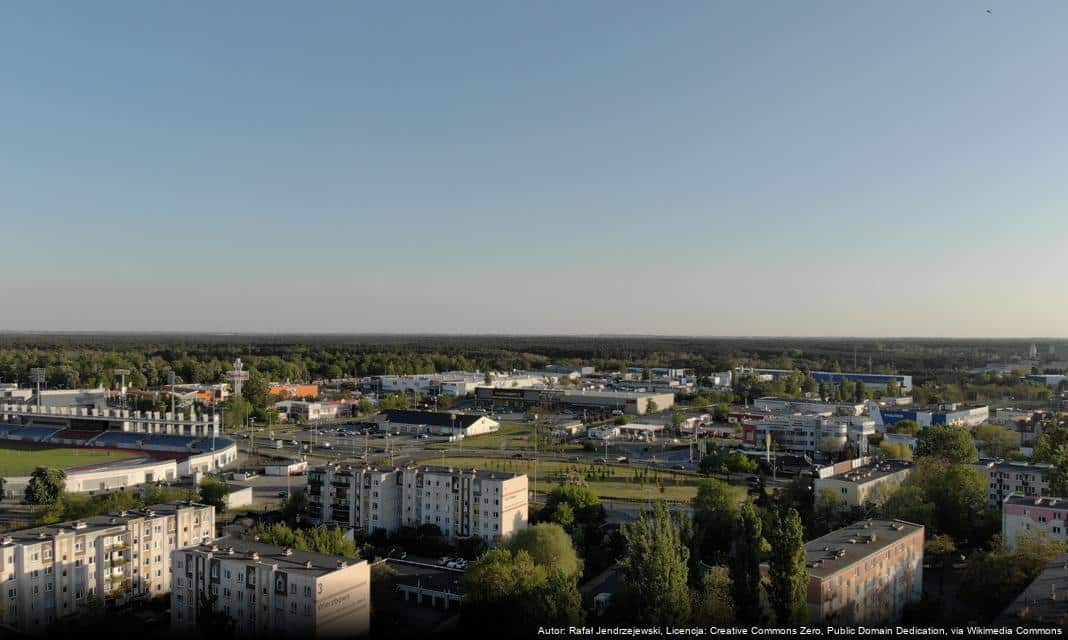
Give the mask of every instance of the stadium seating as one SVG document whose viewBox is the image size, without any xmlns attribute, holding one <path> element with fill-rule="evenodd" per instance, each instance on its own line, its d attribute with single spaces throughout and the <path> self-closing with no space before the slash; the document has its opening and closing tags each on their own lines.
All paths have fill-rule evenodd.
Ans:
<svg viewBox="0 0 1068 640">
<path fill-rule="evenodd" d="M 111 431 L 103 434 L 92 441 L 92 446 L 101 447 L 142 448 L 142 442 L 151 435 L 150 434 L 131 432 Z"/>
</svg>

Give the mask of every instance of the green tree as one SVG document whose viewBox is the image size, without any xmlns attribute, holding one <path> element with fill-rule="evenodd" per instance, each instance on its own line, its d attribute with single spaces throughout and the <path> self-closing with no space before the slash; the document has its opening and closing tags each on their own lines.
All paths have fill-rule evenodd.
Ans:
<svg viewBox="0 0 1068 640">
<path fill-rule="evenodd" d="M 761 586 L 760 557 L 763 540 L 762 533 L 762 521 L 754 505 L 748 502 L 741 507 L 734 529 L 734 551 L 730 566 L 730 573 L 732 584 L 732 595 L 738 620 L 747 624 L 759 623 L 761 616 L 760 594 Z"/>
<path fill-rule="evenodd" d="M 919 424 L 913 420 L 908 419 L 904 420 L 901 420 L 890 427 L 889 431 L 896 434 L 900 434 L 912 436 L 916 436 L 920 432 L 921 428 Z"/>
<path fill-rule="evenodd" d="M 735 624 L 735 614 L 732 596 L 732 586 L 729 572 L 720 567 L 703 574 L 701 589 L 697 595 L 697 602 L 694 607 L 694 624 L 703 627 L 729 627 Z"/>
<path fill-rule="evenodd" d="M 781 519 L 777 511 L 771 511 L 771 526 L 768 539 L 771 549 L 769 564 L 769 583 L 768 596 L 778 624 L 788 626 L 799 626 L 807 621 L 807 598 L 808 576 L 805 564 L 804 531 L 799 514 L 796 510 L 790 508 Z"/>
<path fill-rule="evenodd" d="M 890 460 L 913 460 L 913 451 L 904 443 L 895 443 L 883 441 L 878 445 L 883 456 Z"/>
<path fill-rule="evenodd" d="M 654 414 L 659 411 L 659 407 L 655 400 L 650 398 L 647 402 L 646 409 L 646 414 Z"/>
<path fill-rule="evenodd" d="M 963 428 L 951 426 L 933 425 L 923 431 L 918 438 L 916 453 L 916 457 L 925 457 L 938 458 L 952 463 L 969 464 L 978 462 L 978 452 L 969 432 Z"/>
<path fill-rule="evenodd" d="M 55 504 L 61 497 L 65 489 L 66 474 L 62 469 L 38 467 L 32 473 L 24 494 L 26 502 L 30 504 L 47 505 Z"/>
<path fill-rule="evenodd" d="M 270 403 L 269 382 L 267 376 L 255 369 L 249 370 L 249 379 L 242 384 L 242 397 L 248 401 L 254 412 L 261 414 L 267 408 Z"/>
<path fill-rule="evenodd" d="M 291 492 L 289 496 L 284 500 L 281 506 L 282 515 L 287 520 L 294 520 L 307 514 L 308 504 L 308 499 L 305 492 L 301 491 L 297 492 Z"/>
<path fill-rule="evenodd" d="M 975 440 L 988 457 L 1004 458 L 1019 450 L 1020 444 L 1020 437 L 1019 433 L 997 424 L 986 424 L 977 426 L 973 434 Z"/>
<path fill-rule="evenodd" d="M 537 629 L 538 625 L 570 626 L 581 623 L 583 615 L 577 584 L 577 577 L 539 565 L 525 549 L 514 552 L 506 547 L 485 552 L 462 577 L 466 598 L 461 616 L 461 627 L 467 629 L 484 629 L 486 624 L 499 624 L 521 634 L 525 631 Z"/>
<path fill-rule="evenodd" d="M 825 488 L 819 492 L 814 501 L 813 527 L 815 536 L 822 535 L 840 527 L 848 510 L 848 506 L 841 494 L 830 488 Z"/>
<path fill-rule="evenodd" d="M 557 523 L 541 523 L 519 530 L 508 543 L 508 548 L 515 554 L 521 551 L 527 552 L 538 565 L 546 568 L 549 573 L 559 571 L 568 576 L 578 576 L 581 572 L 581 565 L 568 533 Z"/>
<path fill-rule="evenodd" d="M 202 479 L 199 490 L 200 500 L 203 504 L 214 506 L 217 514 L 225 513 L 227 506 L 227 498 L 229 490 L 226 484 L 211 477 Z"/>
<path fill-rule="evenodd" d="M 571 530 L 575 523 L 575 514 L 573 508 L 567 502 L 562 502 L 557 504 L 554 510 L 549 516 L 549 520 L 561 526 L 566 530 Z"/>
<path fill-rule="evenodd" d="M 941 534 L 933 536 L 925 542 L 924 549 L 924 558 L 929 561 L 939 571 L 939 594 L 944 594 L 944 585 L 945 571 L 957 549 L 954 539 L 950 535 Z"/>
<path fill-rule="evenodd" d="M 713 479 L 704 479 L 699 482 L 696 495 L 692 502 L 694 513 L 695 536 L 697 540 L 697 552 L 700 558 L 713 561 L 730 551 L 732 540 L 732 529 L 738 516 L 738 506 L 744 496 L 744 489 Z"/>
<path fill-rule="evenodd" d="M 679 626 L 687 623 L 691 613 L 688 583 L 690 554 L 668 509 L 663 503 L 657 503 L 651 512 L 643 512 L 636 523 L 624 526 L 623 533 L 628 546 L 627 553 L 619 565 L 623 583 L 624 598 L 630 621 L 640 625 Z"/>
</svg>

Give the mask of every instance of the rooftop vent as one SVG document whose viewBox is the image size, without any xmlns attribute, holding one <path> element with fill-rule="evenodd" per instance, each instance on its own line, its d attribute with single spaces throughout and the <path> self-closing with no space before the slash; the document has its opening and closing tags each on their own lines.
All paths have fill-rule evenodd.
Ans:
<svg viewBox="0 0 1068 640">
<path fill-rule="evenodd" d="M 13 537 L 9 536 L 5 536 L 1 539 L 0 540 L 0 544 L 5 544 L 3 545 L 12 544 L 13 542 Z"/>
<path fill-rule="evenodd" d="M 87 523 L 84 521 L 76 521 L 72 526 L 73 529 L 78 530 L 84 529 L 87 527 Z M 43 537 L 43 533 L 42 536 L 40 537 Z"/>
<path fill-rule="evenodd" d="M 211 551 L 213 552 L 217 552 L 220 550 L 219 549 L 218 545 L 214 544 L 212 544 L 211 547 Z"/>
<path fill-rule="evenodd" d="M 337 568 L 340 569 L 345 567 L 347 563 L 343 560 L 339 559 L 337 562 Z"/>
<path fill-rule="evenodd" d="M 235 550 L 233 546 L 228 546 L 230 547 L 227 547 L 226 551 L 228 555 L 233 555 L 235 554 Z"/>
<path fill-rule="evenodd" d="M 305 563 L 305 568 L 311 569 L 312 567 L 312 562 L 309 560 L 308 559 Z"/>
<path fill-rule="evenodd" d="M 293 548 L 285 548 L 284 553 L 285 556 L 292 556 L 293 552 Z"/>
<path fill-rule="evenodd" d="M 258 553 L 259 552 L 253 551 L 250 556 L 252 560 L 258 560 L 261 558 L 260 557 Z"/>
</svg>

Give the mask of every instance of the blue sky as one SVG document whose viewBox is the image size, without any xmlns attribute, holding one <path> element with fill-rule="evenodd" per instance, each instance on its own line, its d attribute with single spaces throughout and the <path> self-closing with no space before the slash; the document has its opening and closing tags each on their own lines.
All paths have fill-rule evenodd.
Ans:
<svg viewBox="0 0 1068 640">
<path fill-rule="evenodd" d="M 1068 4 L 1060 2 L 588 2 L 184 2 L 21 3 L 0 8 L 0 286 L 0 329 L 374 332 L 623 333 L 726 335 L 1064 336 L 1068 179 Z"/>
</svg>

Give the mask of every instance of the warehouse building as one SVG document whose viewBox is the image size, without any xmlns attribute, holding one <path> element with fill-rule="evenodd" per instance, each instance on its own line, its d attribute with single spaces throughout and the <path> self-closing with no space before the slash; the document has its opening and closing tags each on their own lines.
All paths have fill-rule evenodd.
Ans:
<svg viewBox="0 0 1068 640">
<path fill-rule="evenodd" d="M 592 410 L 604 412 L 618 411 L 632 415 L 646 415 L 652 406 L 657 412 L 674 406 L 675 398 L 674 393 L 613 391 L 607 390 L 575 390 L 543 387 L 521 388 L 504 388 L 481 386 L 476 391 L 476 397 L 480 404 L 488 404 L 492 406 L 507 406 L 519 408 L 534 407 L 544 407 L 548 409 L 566 408 L 576 410 Z"/>
<path fill-rule="evenodd" d="M 969 427 L 981 425 L 989 420 L 989 407 L 985 405 L 966 405 L 962 403 L 953 403 L 924 408 L 898 409 L 900 408 L 881 409 L 875 402 L 869 402 L 868 406 L 870 415 L 880 427 L 890 426 L 904 420 L 913 420 L 922 427 L 937 425 L 947 425 Z"/>
<path fill-rule="evenodd" d="M 840 385 L 847 380 L 854 383 L 863 382 L 866 389 L 885 389 L 892 382 L 897 382 L 902 392 L 908 393 L 912 388 L 912 377 L 908 375 L 888 374 L 876 374 L 853 372 L 841 372 L 811 371 L 810 375 L 815 382 L 820 383 Z M 734 370 L 737 376 L 753 375 L 765 379 L 772 380 L 794 374 L 794 370 L 782 369 L 747 368 L 741 367 Z"/>
<path fill-rule="evenodd" d="M 172 552 L 173 584 L 171 591 L 171 631 L 196 633 L 202 597 L 214 599 L 213 610 L 224 614 L 233 621 L 235 636 L 240 637 L 282 638 L 287 637 L 310 638 L 358 637 L 366 635 L 370 627 L 370 568 L 367 562 L 235 539 L 227 539 Z"/>
<path fill-rule="evenodd" d="M 435 411 L 389 410 L 374 417 L 374 422 L 384 431 L 418 434 L 473 436 L 495 432 L 499 429 L 500 423 L 484 415 L 453 412 Z"/>
</svg>

